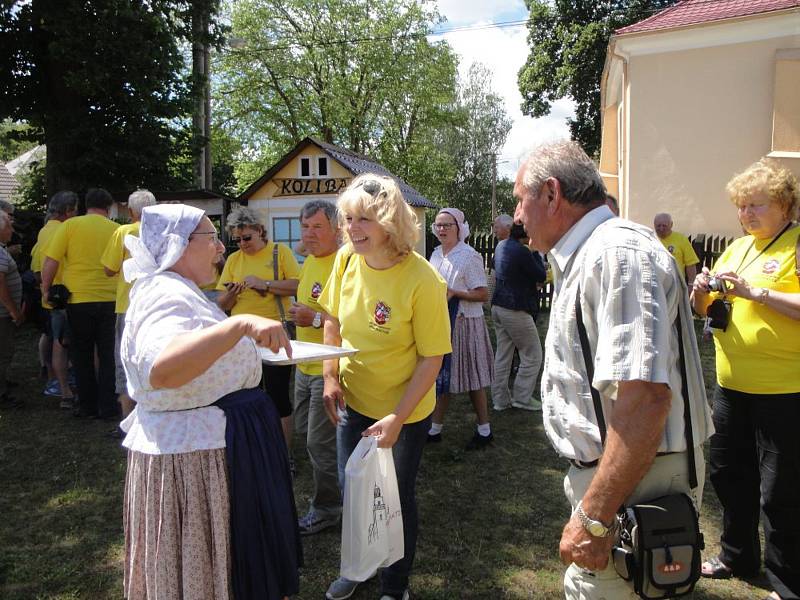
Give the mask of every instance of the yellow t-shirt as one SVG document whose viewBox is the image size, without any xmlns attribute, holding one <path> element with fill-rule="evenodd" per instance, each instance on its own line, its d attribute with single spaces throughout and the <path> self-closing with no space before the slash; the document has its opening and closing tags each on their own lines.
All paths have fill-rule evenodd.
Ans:
<svg viewBox="0 0 800 600">
<path fill-rule="evenodd" d="M 273 263 L 273 242 L 267 242 L 266 246 L 258 252 L 249 256 L 240 250 L 232 253 L 226 262 L 216 289 L 225 290 L 225 284 L 231 282 L 242 282 L 249 274 L 265 280 L 274 280 Z M 280 315 L 276 300 L 276 296 L 270 293 L 262 296 L 256 291 L 251 289 L 246 289 L 239 296 L 231 311 L 231 315 L 244 314 L 253 314 L 267 318 L 279 320 Z M 291 250 L 283 244 L 278 243 L 278 280 L 299 278 L 300 268 Z M 282 302 L 287 319 L 290 317 L 288 311 L 291 305 L 291 296 L 278 296 Z"/>
<path fill-rule="evenodd" d="M 114 302 L 116 295 L 117 277 L 106 277 L 100 259 L 110 238 L 119 225 L 104 216 L 96 214 L 89 214 L 77 217 L 70 218 L 58 228 L 46 250 L 46 256 L 63 264 L 63 283 L 71 293 L 69 300 L 70 304 L 93 302 Z"/>
<path fill-rule="evenodd" d="M 664 239 L 659 238 L 661 242 L 674 258 L 681 274 L 685 277 L 685 267 L 697 264 L 699 259 L 687 237 L 677 232 L 673 232 Z"/>
<path fill-rule="evenodd" d="M 344 248 L 337 255 L 333 271 L 319 299 L 319 303 L 327 313 L 339 320 L 341 328 L 342 346 L 360 350 L 355 356 L 339 359 L 339 372 L 347 404 L 359 413 L 378 420 L 391 413 L 402 398 L 420 357 L 438 356 L 451 352 L 450 329 L 446 295 L 447 285 L 436 270 L 420 255 L 412 253 L 397 265 L 385 270 L 376 270 L 369 267 L 361 256 L 353 254 L 347 263 L 348 252 Z M 432 385 L 406 422 L 417 422 L 428 416 L 435 406 L 435 386 Z"/>
<path fill-rule="evenodd" d="M 301 268 L 297 296 L 298 302 L 305 305 L 318 312 L 325 312 L 319 304 L 318 299 L 330 276 L 337 253 L 335 252 L 327 256 L 319 258 L 309 254 Z M 323 343 L 324 332 L 323 328 L 305 327 L 297 326 L 297 340 L 318 343 Z M 297 365 L 298 369 L 305 374 L 315 376 L 322 375 L 322 361 L 317 362 L 303 363 Z"/>
<path fill-rule="evenodd" d="M 714 328 L 717 380 L 722 387 L 753 394 L 779 394 L 800 392 L 800 322 L 757 302 L 727 295 L 732 305 L 730 322 L 725 332 Z M 756 240 L 750 235 L 734 241 L 717 260 L 713 272 L 735 271 L 750 285 L 788 293 L 800 293 L 800 282 L 795 272 L 795 250 L 800 230 L 799 226 L 784 233 L 764 254 L 748 265 L 771 240 Z M 712 294 L 716 298 L 721 294 Z"/>
<path fill-rule="evenodd" d="M 49 219 L 38 233 L 37 242 L 32 249 L 31 254 L 31 271 L 35 273 L 41 272 L 43 265 L 47 247 L 53 236 L 62 223 L 62 222 L 56 219 Z M 62 280 L 63 264 L 59 264 L 58 269 L 54 278 L 52 284 L 61 284 Z M 49 311 L 52 307 L 42 295 L 41 306 Z"/>
<path fill-rule="evenodd" d="M 126 281 L 122 272 L 122 264 L 130 255 L 124 245 L 124 238 L 128 233 L 138 238 L 140 227 L 140 222 L 133 223 L 119 226 L 113 233 L 107 245 L 101 258 L 101 262 L 102 266 L 118 273 L 117 279 L 115 312 L 118 314 L 124 314 L 127 310 L 129 303 L 129 295 L 132 284 Z"/>
</svg>

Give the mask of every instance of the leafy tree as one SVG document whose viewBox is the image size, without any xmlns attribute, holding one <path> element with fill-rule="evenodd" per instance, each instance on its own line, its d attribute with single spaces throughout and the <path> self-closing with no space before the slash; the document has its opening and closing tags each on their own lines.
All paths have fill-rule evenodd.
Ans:
<svg viewBox="0 0 800 600">
<path fill-rule="evenodd" d="M 221 55 L 216 66 L 217 76 L 215 110 L 219 125 L 243 142 L 243 153 L 259 166 L 248 165 L 238 173 L 260 173 L 289 147 L 309 135 L 379 160 L 422 192 L 440 197 L 446 180 L 453 173 L 448 159 L 442 156 L 435 130 L 450 118 L 449 112 L 455 99 L 456 58 L 445 42 L 431 43 L 425 37 L 440 19 L 428 0 L 241 0 L 232 5 L 231 25 L 236 47 Z"/>
<path fill-rule="evenodd" d="M 576 102 L 576 116 L 567 120 L 574 140 L 578 141 L 590 155 L 599 153 L 601 132 L 600 107 L 600 82 L 609 40 L 615 30 L 638 21 L 673 4 L 677 0 L 525 0 L 530 12 L 528 43 L 530 47 L 529 59 L 519 72 L 518 81 L 523 100 L 522 112 L 537 118 L 549 114 L 553 101 L 569 96 Z"/>
<path fill-rule="evenodd" d="M 40 141 L 47 145 L 46 184 L 48 195 L 60 189 L 82 190 L 93 184 L 120 190 L 141 185 L 167 189 L 189 183 L 175 178 L 171 165 L 176 153 L 183 148 L 192 91 L 180 43 L 191 38 L 191 14 L 201 4 L 213 15 L 219 0 L 22 0 L 4 3 L 0 9 L 0 35 L 7 50 L 0 53 L 0 116 L 27 122 L 42 133 Z"/>
<path fill-rule="evenodd" d="M 37 146 L 36 137 L 36 133 L 28 124 L 15 122 L 9 119 L 0 121 L 0 161 L 4 162 L 8 162 Z"/>
<path fill-rule="evenodd" d="M 476 63 L 470 66 L 466 79 L 459 85 L 456 113 L 458 120 L 457 125 L 447 132 L 446 142 L 457 170 L 446 191 L 446 202 L 461 209 L 473 227 L 488 228 L 491 220 L 491 185 L 493 164 L 497 154 L 504 144 L 512 124 L 505 111 L 502 98 L 491 91 L 491 73 L 484 65 Z"/>
</svg>

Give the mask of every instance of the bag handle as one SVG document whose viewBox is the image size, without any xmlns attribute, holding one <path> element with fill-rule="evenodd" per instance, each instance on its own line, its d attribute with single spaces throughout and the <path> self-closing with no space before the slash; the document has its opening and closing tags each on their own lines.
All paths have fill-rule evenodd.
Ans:
<svg viewBox="0 0 800 600">
<path fill-rule="evenodd" d="M 681 390 L 684 402 L 684 432 L 687 444 L 687 450 L 690 487 L 695 490 L 698 486 L 691 417 L 691 410 L 688 392 L 688 380 L 686 372 L 685 353 L 683 343 L 682 322 L 680 314 L 680 306 L 678 306 L 675 323 L 677 328 L 679 349 L 679 365 L 681 377 Z M 580 342 L 598 426 L 602 446 L 605 446 L 607 430 L 600 395 L 598 391 L 593 384 L 594 371 L 593 360 L 583 319 L 581 304 L 580 284 L 577 289 L 575 304 L 576 318 Z"/>
</svg>

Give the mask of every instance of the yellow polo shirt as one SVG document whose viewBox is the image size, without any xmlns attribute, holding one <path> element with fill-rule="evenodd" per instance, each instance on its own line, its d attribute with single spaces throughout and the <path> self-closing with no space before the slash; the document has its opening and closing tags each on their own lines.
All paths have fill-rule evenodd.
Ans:
<svg viewBox="0 0 800 600">
<path fill-rule="evenodd" d="M 664 239 L 659 238 L 661 242 L 674 258 L 678 266 L 680 272 L 685 278 L 685 268 L 696 264 L 700 261 L 687 237 L 677 232 L 673 232 Z"/>
<path fill-rule="evenodd" d="M 225 290 L 225 284 L 231 282 L 242 282 L 247 276 L 252 275 L 265 280 L 274 280 L 273 259 L 273 242 L 267 242 L 266 247 L 251 256 L 239 250 L 231 254 L 227 260 L 217 285 L 216 289 Z M 270 293 L 263 296 L 253 289 L 246 289 L 239 296 L 231 311 L 231 315 L 244 314 L 253 314 L 267 318 L 280 320 L 280 313 L 277 305 L 276 298 L 281 299 L 287 319 L 289 315 L 288 311 L 292 301 L 291 296 L 276 296 Z M 286 245 L 278 243 L 278 280 L 299 278 L 300 268 L 291 250 Z"/>
<path fill-rule="evenodd" d="M 106 217 L 96 214 L 88 214 L 82 216 L 70 218 L 56 230 L 45 252 L 46 256 L 62 264 L 63 283 L 71 293 L 69 300 L 70 304 L 93 302 L 115 302 L 117 278 L 106 276 L 100 260 L 110 238 L 119 225 Z"/>
<path fill-rule="evenodd" d="M 391 413 L 402 398 L 420 357 L 439 356 L 451 352 L 450 331 L 445 282 L 436 270 L 422 257 L 414 252 L 388 270 L 371 269 L 360 255 L 352 254 L 346 268 L 348 252 L 344 248 L 337 255 L 332 274 L 319 299 L 319 304 L 326 312 L 339 320 L 341 328 L 342 346 L 360 350 L 355 356 L 339 359 L 339 372 L 346 403 L 356 411 L 373 419 L 380 419 Z M 435 385 L 432 385 L 406 422 L 417 422 L 428 416 L 435 406 Z"/>
<path fill-rule="evenodd" d="M 309 254 L 300 270 L 297 298 L 298 302 L 307 306 L 317 312 L 325 312 L 318 301 L 331 273 L 337 253 L 333 251 L 330 255 L 319 258 Z M 323 328 L 305 327 L 297 326 L 297 340 L 318 343 L 323 343 L 324 332 Z M 300 371 L 308 375 L 317 376 L 322 375 L 322 361 L 318 362 L 302 363 L 296 366 Z"/>
<path fill-rule="evenodd" d="M 124 314 L 127 310 L 129 303 L 129 295 L 132 284 L 126 281 L 122 272 L 122 264 L 130 255 L 124 245 L 124 237 L 129 234 L 139 237 L 140 223 L 136 222 L 119 226 L 113 233 L 107 245 L 101 258 L 101 262 L 102 266 L 118 273 L 117 279 L 115 312 L 118 314 Z"/>
<path fill-rule="evenodd" d="M 37 242 L 32 249 L 31 254 L 31 271 L 35 273 L 40 273 L 44 262 L 45 254 L 48 245 L 56 231 L 61 226 L 62 222 L 56 219 L 50 219 L 45 224 L 37 236 Z M 60 263 L 57 271 L 52 283 L 53 285 L 62 283 L 63 264 Z M 41 304 L 43 308 L 50 310 L 52 307 L 42 295 Z"/>
<path fill-rule="evenodd" d="M 775 310 L 758 302 L 731 296 L 726 297 L 732 304 L 731 320 L 725 332 L 714 328 L 717 380 L 722 387 L 753 394 L 779 394 L 800 392 L 800 321 L 782 315 Z M 734 240 L 717 261 L 712 272 L 736 271 L 750 286 L 790 293 L 800 293 L 800 282 L 795 272 L 795 250 L 800 231 L 800 226 L 786 232 L 763 254 L 747 266 L 771 240 L 755 240 L 751 235 Z"/>
</svg>

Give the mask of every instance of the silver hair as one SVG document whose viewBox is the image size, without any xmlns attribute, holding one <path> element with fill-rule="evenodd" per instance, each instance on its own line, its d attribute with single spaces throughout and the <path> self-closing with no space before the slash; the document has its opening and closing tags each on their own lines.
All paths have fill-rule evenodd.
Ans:
<svg viewBox="0 0 800 600">
<path fill-rule="evenodd" d="M 154 195 L 147 189 L 138 189 L 131 194 L 128 198 L 127 205 L 133 216 L 136 218 L 140 217 L 143 208 L 157 204 L 157 201 Z"/>
<path fill-rule="evenodd" d="M 254 210 L 248 207 L 240 206 L 231 211 L 226 221 L 226 225 L 229 230 L 233 230 L 247 227 L 261 230 L 265 232 L 265 227 Z"/>
<path fill-rule="evenodd" d="M 5 228 L 6 224 L 11 222 L 11 218 L 8 213 L 7 214 L 4 210 L 0 210 L 0 228 Z"/>
<path fill-rule="evenodd" d="M 588 206 L 596 202 L 604 203 L 607 192 L 597 167 L 577 142 L 569 141 L 558 141 L 543 144 L 532 151 L 525 163 L 522 181 L 523 188 L 532 193 L 537 193 L 548 178 L 554 178 L 559 181 L 562 195 L 572 204 Z"/>
<path fill-rule="evenodd" d="M 15 206 L 11 203 L 5 200 L 0 199 L 0 211 L 6 214 L 11 215 L 15 212 Z"/>
<path fill-rule="evenodd" d="M 307 219 L 313 217 L 318 211 L 323 211 L 325 215 L 334 229 L 338 227 L 338 216 L 336 206 L 331 202 L 323 200 L 313 200 L 308 202 L 301 208 L 300 215 L 300 219 Z"/>
<path fill-rule="evenodd" d="M 501 214 L 496 217 L 495 221 L 504 227 L 509 228 L 513 225 L 513 217 L 507 214 Z"/>
<path fill-rule="evenodd" d="M 73 211 L 77 208 L 78 201 L 78 197 L 76 193 L 68 190 L 63 190 L 54 194 L 51 198 L 48 204 L 48 216 L 61 217 L 65 216 L 68 212 Z"/>
</svg>

